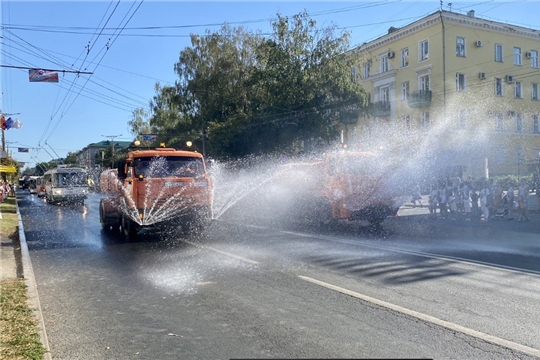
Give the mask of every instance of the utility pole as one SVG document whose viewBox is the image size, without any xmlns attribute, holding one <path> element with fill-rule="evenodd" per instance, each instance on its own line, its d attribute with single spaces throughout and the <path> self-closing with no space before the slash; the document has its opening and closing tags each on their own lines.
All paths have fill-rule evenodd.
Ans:
<svg viewBox="0 0 540 360">
<path fill-rule="evenodd" d="M 114 169 L 114 139 L 118 137 L 122 136 L 122 134 L 118 135 L 109 135 L 111 136 L 102 135 L 100 136 L 106 137 L 111 139 L 111 169 Z"/>
</svg>

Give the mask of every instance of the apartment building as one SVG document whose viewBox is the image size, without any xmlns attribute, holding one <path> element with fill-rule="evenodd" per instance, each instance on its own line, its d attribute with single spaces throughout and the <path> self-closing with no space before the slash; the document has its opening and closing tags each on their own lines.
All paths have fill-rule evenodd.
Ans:
<svg viewBox="0 0 540 360">
<path fill-rule="evenodd" d="M 357 65 L 352 69 L 355 81 L 360 82 L 368 95 L 369 105 L 361 114 L 356 124 L 346 124 L 345 139 L 350 144 L 375 144 L 389 147 L 393 151 L 420 162 L 430 162 L 446 172 L 457 172 L 463 176 L 482 177 L 510 174 L 529 174 L 540 166 L 540 70 L 539 65 L 540 31 L 479 18 L 471 10 L 466 14 L 440 10 L 401 28 L 390 27 L 388 33 L 351 51 Z"/>
<path fill-rule="evenodd" d="M 92 143 L 88 145 L 78 152 L 76 156 L 77 162 L 82 165 L 89 169 L 93 169 L 97 165 L 101 164 L 103 158 L 105 153 L 107 149 L 114 149 L 115 153 L 122 149 L 129 147 L 133 143 L 128 141 L 118 141 L 112 142 L 108 140 L 104 140 L 96 143 Z"/>
</svg>

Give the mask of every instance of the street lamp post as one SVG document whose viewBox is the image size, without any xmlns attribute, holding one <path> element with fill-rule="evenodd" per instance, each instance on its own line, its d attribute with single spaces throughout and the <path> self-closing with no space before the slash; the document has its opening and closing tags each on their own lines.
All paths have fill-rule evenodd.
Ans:
<svg viewBox="0 0 540 360">
<path fill-rule="evenodd" d="M 114 135 L 110 136 L 102 135 L 104 137 L 110 138 L 111 144 L 111 169 L 114 169 L 114 139 L 117 137 L 122 136 L 122 134 L 118 135 Z"/>
</svg>

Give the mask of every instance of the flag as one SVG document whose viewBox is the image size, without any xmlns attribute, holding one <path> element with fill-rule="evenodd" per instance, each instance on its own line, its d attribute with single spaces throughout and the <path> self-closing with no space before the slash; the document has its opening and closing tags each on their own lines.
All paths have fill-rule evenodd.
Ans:
<svg viewBox="0 0 540 360">
<path fill-rule="evenodd" d="M 18 118 L 14 120 L 11 126 L 12 128 L 17 129 L 21 128 L 22 126 L 22 124 Z"/>
<path fill-rule="evenodd" d="M 32 82 L 58 82 L 59 80 L 58 76 L 58 72 L 56 71 L 37 69 L 33 69 L 29 70 L 29 81 Z"/>
<path fill-rule="evenodd" d="M 19 152 L 29 152 L 29 148 L 20 148 L 19 146 L 18 151 Z"/>
<path fill-rule="evenodd" d="M 143 135 L 143 140 L 146 141 L 156 141 L 157 139 L 157 135 L 145 134 L 147 135 Z"/>
</svg>

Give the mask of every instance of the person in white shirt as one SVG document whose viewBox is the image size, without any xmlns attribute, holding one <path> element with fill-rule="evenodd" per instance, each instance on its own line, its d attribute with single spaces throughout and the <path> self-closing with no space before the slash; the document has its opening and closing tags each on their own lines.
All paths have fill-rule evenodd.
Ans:
<svg viewBox="0 0 540 360">
<path fill-rule="evenodd" d="M 516 221 L 522 221 L 522 217 L 526 221 L 530 220 L 528 212 L 528 199 L 529 187 L 526 181 L 527 180 L 522 180 L 521 183 L 518 188 L 518 196 L 519 210 L 520 214 L 518 220 Z"/>
</svg>

